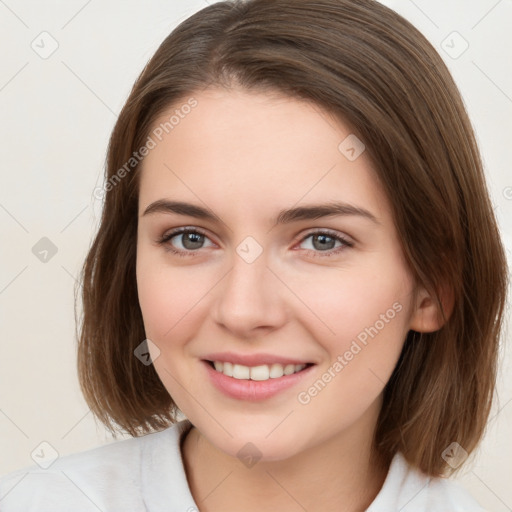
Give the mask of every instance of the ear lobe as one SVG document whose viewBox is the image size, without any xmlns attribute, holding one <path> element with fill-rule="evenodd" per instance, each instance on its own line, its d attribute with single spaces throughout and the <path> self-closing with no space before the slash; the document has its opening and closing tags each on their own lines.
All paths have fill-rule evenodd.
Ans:
<svg viewBox="0 0 512 512">
<path fill-rule="evenodd" d="M 453 290 L 445 286 L 439 291 L 439 296 L 444 312 L 445 319 L 443 319 L 441 308 L 438 305 L 434 295 L 429 293 L 424 287 L 420 287 L 416 295 L 415 307 L 412 313 L 409 329 L 419 332 L 434 332 L 440 329 L 450 317 L 453 311 L 454 303 Z"/>
</svg>

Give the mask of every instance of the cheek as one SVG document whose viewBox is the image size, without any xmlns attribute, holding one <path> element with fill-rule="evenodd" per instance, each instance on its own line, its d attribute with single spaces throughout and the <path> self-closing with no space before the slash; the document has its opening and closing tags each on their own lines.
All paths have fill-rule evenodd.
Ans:
<svg viewBox="0 0 512 512">
<path fill-rule="evenodd" d="M 165 267 L 156 255 L 157 250 L 139 244 L 137 252 L 136 273 L 139 302 L 143 317 L 146 334 L 148 338 L 153 340 L 159 345 L 167 331 L 172 327 L 175 322 L 174 318 L 179 312 L 180 305 L 177 291 L 179 284 L 171 273 L 166 271 Z"/>
<path fill-rule="evenodd" d="M 185 343 L 193 326 L 197 325 L 198 317 L 204 313 L 205 298 L 214 283 L 210 283 L 211 279 L 211 271 L 197 267 L 169 265 L 165 252 L 149 248 L 139 248 L 137 255 L 137 262 L 136 269 L 138 296 L 147 337 L 155 341 L 161 349 L 170 350 L 178 344 Z"/>
<path fill-rule="evenodd" d="M 382 266 L 377 268 L 372 265 L 361 266 L 356 269 L 330 269 L 322 275 L 318 275 L 313 279 L 296 280 L 297 286 L 293 289 L 308 308 L 302 308 L 304 314 L 299 316 L 307 328 L 332 356 L 348 349 L 352 340 L 359 338 L 362 342 L 377 330 L 379 336 L 400 343 L 403 333 L 406 328 L 411 295 L 411 283 L 403 268 L 391 262 L 387 265 L 380 259 Z"/>
<path fill-rule="evenodd" d="M 164 333 L 173 325 L 173 318 L 176 312 L 176 308 L 179 304 L 174 286 L 170 286 L 170 279 L 165 273 L 159 272 L 158 268 L 147 265 L 142 261 L 137 263 L 137 284 L 139 301 L 143 317 L 147 338 L 161 341 Z"/>
<path fill-rule="evenodd" d="M 378 397 L 391 375 L 400 355 L 408 329 L 411 304 L 412 282 L 404 267 L 394 258 L 379 258 L 379 265 L 360 266 L 357 270 L 338 271 L 323 282 L 304 287 L 304 302 L 314 304 L 314 316 L 308 317 L 308 328 L 327 354 L 326 360 L 315 377 L 303 387 L 299 402 L 308 406 L 309 410 L 329 415 L 334 425 L 339 421 L 339 409 L 345 410 L 345 420 L 354 419 L 360 414 Z"/>
<path fill-rule="evenodd" d="M 139 302 L 142 313 L 146 337 L 155 344 L 158 350 L 151 353 L 154 367 L 161 381 L 180 409 L 186 408 L 189 397 L 184 389 L 193 389 L 192 372 L 188 366 L 191 358 L 184 357 L 188 342 L 197 326 L 197 315 L 201 313 L 199 306 L 201 297 L 205 292 L 190 276 L 190 271 L 183 268 L 171 268 L 165 261 L 165 256 L 154 255 L 156 251 L 139 249 L 137 259 L 136 271 Z"/>
<path fill-rule="evenodd" d="M 324 286 L 318 283 L 303 289 L 307 291 L 304 301 L 315 305 L 314 312 L 316 316 L 309 316 L 307 327 L 324 350 L 327 356 L 316 376 L 302 388 L 298 401 L 302 404 L 308 404 L 307 410 L 328 415 L 334 424 L 338 424 L 340 407 L 346 413 L 345 421 L 354 420 L 368 408 L 380 394 L 391 375 L 400 355 L 408 329 L 411 301 L 411 280 L 404 268 L 393 259 L 380 258 L 381 267 L 371 265 L 358 267 L 357 272 L 353 269 L 338 272 L 329 279 L 323 280 Z"/>
</svg>

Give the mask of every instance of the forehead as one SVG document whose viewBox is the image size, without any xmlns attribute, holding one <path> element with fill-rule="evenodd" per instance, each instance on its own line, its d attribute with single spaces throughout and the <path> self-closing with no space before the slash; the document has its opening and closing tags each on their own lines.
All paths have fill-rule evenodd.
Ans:
<svg viewBox="0 0 512 512">
<path fill-rule="evenodd" d="M 349 126 L 317 105 L 278 94 L 255 93 L 241 90 L 210 89 L 191 95 L 193 103 L 187 98 L 170 106 L 152 125 L 151 135 L 156 145 L 142 161 L 139 200 L 139 213 L 151 202 L 165 197 L 207 202 L 212 209 L 230 206 L 243 208 L 246 216 L 303 202 L 347 201 L 353 203 L 363 203 L 382 215 L 387 211 L 387 203 L 368 157 L 364 150 L 357 159 L 346 153 L 347 145 L 359 144 Z M 188 104 L 195 104 L 194 108 L 183 108 Z M 362 146 L 355 146 L 359 152 Z"/>
</svg>

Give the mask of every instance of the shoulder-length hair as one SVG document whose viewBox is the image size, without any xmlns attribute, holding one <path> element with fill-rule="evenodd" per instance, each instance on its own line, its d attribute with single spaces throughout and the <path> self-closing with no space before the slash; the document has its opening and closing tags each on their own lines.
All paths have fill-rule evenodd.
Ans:
<svg viewBox="0 0 512 512">
<path fill-rule="evenodd" d="M 440 330 L 430 333 L 408 332 L 399 361 L 384 391 L 384 400 L 375 433 L 374 448 L 388 461 L 399 450 L 410 464 L 435 477 L 447 470 L 441 453 L 454 441 L 470 454 L 482 439 L 495 391 L 496 372 L 507 285 L 506 261 L 473 130 L 457 87 L 440 56 L 421 33 L 395 12 L 373 0 L 237 0 L 214 3 L 186 19 L 165 39 L 137 79 L 113 129 L 107 155 L 102 219 L 83 266 L 81 277 L 83 317 L 78 336 L 78 371 L 81 388 L 89 407 L 113 434 L 121 429 L 135 436 L 166 428 L 176 421 L 177 407 L 159 379 L 153 366 L 142 364 L 133 352 L 146 339 L 137 293 L 135 269 L 137 234 L 139 149 L 146 145 L 153 121 L 166 110 L 205 88 L 240 86 L 247 90 L 279 92 L 320 105 L 350 125 L 364 143 L 389 200 L 406 261 L 415 280 L 433 295 L 446 321 Z M 442 306 L 442 289 L 453 296 L 453 311 L 445 316 Z"/>
</svg>

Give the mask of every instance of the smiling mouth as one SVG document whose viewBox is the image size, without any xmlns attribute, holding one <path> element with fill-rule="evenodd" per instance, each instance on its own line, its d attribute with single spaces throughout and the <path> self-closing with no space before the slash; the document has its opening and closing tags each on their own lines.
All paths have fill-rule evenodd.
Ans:
<svg viewBox="0 0 512 512">
<path fill-rule="evenodd" d="M 299 364 L 290 364 L 284 365 L 277 363 L 269 365 L 260 365 L 251 367 L 243 365 L 220 361 L 209 361 L 205 361 L 220 374 L 240 380 L 244 380 L 263 381 L 280 378 L 286 376 L 298 373 L 313 365 L 315 363 Z"/>
</svg>

